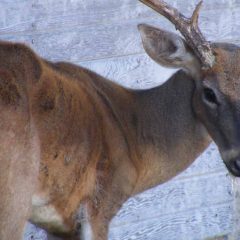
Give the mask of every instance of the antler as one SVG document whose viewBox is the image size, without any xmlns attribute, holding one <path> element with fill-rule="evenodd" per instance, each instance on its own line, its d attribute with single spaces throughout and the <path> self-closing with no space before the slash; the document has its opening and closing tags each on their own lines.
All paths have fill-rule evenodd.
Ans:
<svg viewBox="0 0 240 240">
<path fill-rule="evenodd" d="M 209 42 L 205 39 L 200 30 L 198 26 L 199 13 L 202 3 L 202 1 L 199 2 L 195 9 L 191 18 L 187 18 L 182 14 L 175 8 L 170 6 L 163 1 L 159 0 L 140 0 L 141 2 L 150 7 L 159 13 L 164 16 L 175 25 L 176 29 L 179 30 L 184 37 L 188 44 L 193 50 L 202 63 L 205 68 L 210 68 L 214 65 L 215 57 L 212 50 Z"/>
</svg>

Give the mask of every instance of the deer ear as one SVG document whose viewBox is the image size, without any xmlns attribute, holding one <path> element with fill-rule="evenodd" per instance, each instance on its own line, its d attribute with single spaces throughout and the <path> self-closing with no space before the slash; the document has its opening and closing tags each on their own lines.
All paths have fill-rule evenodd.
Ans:
<svg viewBox="0 0 240 240">
<path fill-rule="evenodd" d="M 194 77 L 195 75 L 199 73 L 200 69 L 200 62 L 194 54 L 190 49 L 184 40 L 178 35 L 170 32 L 164 31 L 158 28 L 144 24 L 139 24 L 138 28 L 141 34 L 144 49 L 151 58 L 158 63 L 163 66 L 171 68 L 180 68 L 184 69 L 188 72 Z"/>
</svg>

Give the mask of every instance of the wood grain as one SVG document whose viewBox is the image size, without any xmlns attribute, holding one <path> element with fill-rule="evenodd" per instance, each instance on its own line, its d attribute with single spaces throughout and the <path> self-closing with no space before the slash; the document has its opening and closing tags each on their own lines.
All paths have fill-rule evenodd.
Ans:
<svg viewBox="0 0 240 240">
<path fill-rule="evenodd" d="M 125 227 L 113 228 L 111 229 L 109 239 L 112 240 L 151 240 L 202 240 L 208 237 L 212 237 L 218 235 L 225 234 L 229 234 L 232 229 L 232 221 L 231 216 L 228 215 L 228 211 L 232 211 L 232 204 L 225 204 L 186 211 L 172 215 L 165 215 L 161 217 L 154 218 L 141 222 L 137 222 L 128 226 L 126 223 Z"/>
<path fill-rule="evenodd" d="M 45 27 L 38 31 L 16 32 L 18 33 L 5 32 L 0 30 L 0 36 L 2 40 L 19 41 L 24 42 L 31 46 L 43 57 L 53 60 L 64 60 L 76 62 L 77 61 L 87 61 L 112 57 L 142 53 L 143 53 L 143 50 L 139 34 L 137 28 L 137 24 L 143 22 L 161 27 L 170 30 L 174 31 L 173 26 L 166 20 L 160 17 L 156 17 L 158 18 L 134 19 L 134 21 L 122 22 L 121 19 L 115 24 L 84 25 L 80 25 L 76 22 L 72 22 L 66 25 L 61 25 L 61 21 L 56 23 L 60 26 L 56 28 L 51 28 Z M 231 38 L 232 30 L 229 26 L 232 17 L 230 9 L 223 12 L 221 8 L 217 10 L 204 11 L 201 16 L 202 17 L 201 28 L 209 40 L 223 41 Z"/>
<path fill-rule="evenodd" d="M 188 211 L 204 207 L 211 206 L 232 201 L 232 197 L 233 193 L 231 187 L 231 181 L 229 177 L 227 177 L 225 172 L 221 173 L 179 180 L 171 181 L 160 186 L 147 191 L 143 194 L 140 194 L 126 202 L 125 204 L 113 221 L 111 226 L 116 226 L 129 224 L 130 225 L 135 222 L 142 221 L 156 217 L 161 217 L 164 215 L 173 215 L 184 211 Z M 208 195 L 211 191 L 211 195 Z"/>
<path fill-rule="evenodd" d="M 1 13 L 0 27 L 4 33 L 5 32 L 38 31 L 45 28 L 49 29 L 63 27 L 61 26 L 84 25 L 110 23 L 110 24 L 125 21 L 133 20 L 137 18 L 155 17 L 158 14 L 146 7 L 138 1 L 128 0 L 121 1 L 107 0 L 97 1 L 99 0 L 79 1 L 58 0 L 60 1 L 46 0 L 39 1 L 31 0 L 18 0 L 16 1 L 0 1 L 0 15 Z M 212 0 L 204 2 L 203 11 L 207 10 L 226 9 L 232 6 L 232 1 L 224 0 Z M 192 0 L 178 1 L 170 0 L 169 3 L 180 9 L 183 13 L 188 14 L 193 10 L 198 1 L 199 0 Z"/>
</svg>

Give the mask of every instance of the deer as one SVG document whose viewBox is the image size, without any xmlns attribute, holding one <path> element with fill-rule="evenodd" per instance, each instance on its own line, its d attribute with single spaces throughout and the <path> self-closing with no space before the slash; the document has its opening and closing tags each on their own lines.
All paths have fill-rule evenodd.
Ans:
<svg viewBox="0 0 240 240">
<path fill-rule="evenodd" d="M 232 44 L 206 41 L 198 26 L 199 13 L 202 2 L 197 5 L 191 18 L 187 18 L 176 9 L 161 0 L 140 0 L 146 5 L 170 20 L 183 36 L 142 23 L 138 26 L 145 51 L 155 61 L 162 66 L 179 69 L 164 84 L 150 89 L 136 90 L 125 88 L 89 70 L 67 62 L 51 62 L 42 58 L 24 44 L 0 41 L 0 166 L 0 240 L 22 239 L 25 223 L 29 221 L 48 232 L 48 239 L 89 240 L 107 240 L 109 223 L 127 199 L 139 193 L 169 180 L 187 168 L 208 146 L 212 141 L 216 143 L 224 163 L 232 175 L 240 177 L 240 78 L 240 48 Z"/>
</svg>

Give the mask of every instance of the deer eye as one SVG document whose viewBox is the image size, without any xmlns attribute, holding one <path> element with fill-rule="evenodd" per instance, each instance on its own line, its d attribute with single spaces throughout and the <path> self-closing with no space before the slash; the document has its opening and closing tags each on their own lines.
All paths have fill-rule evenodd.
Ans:
<svg viewBox="0 0 240 240">
<path fill-rule="evenodd" d="M 208 102 L 209 103 L 218 105 L 219 104 L 215 93 L 211 88 L 205 87 L 203 90 L 203 96 L 204 100 Z"/>
</svg>

